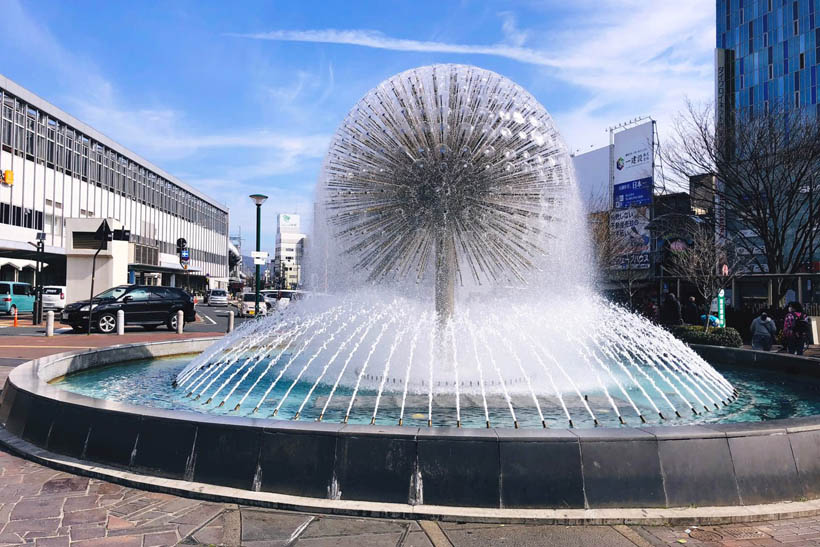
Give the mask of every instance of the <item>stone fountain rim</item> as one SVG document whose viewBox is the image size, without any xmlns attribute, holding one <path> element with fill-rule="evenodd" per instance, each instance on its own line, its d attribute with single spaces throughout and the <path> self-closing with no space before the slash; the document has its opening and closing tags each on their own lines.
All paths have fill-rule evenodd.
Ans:
<svg viewBox="0 0 820 547">
<path fill-rule="evenodd" d="M 581 429 L 486 429 L 353 425 L 215 416 L 183 411 L 173 411 L 96 399 L 56 388 L 45 380 L 87 368 L 138 359 L 195 353 L 217 338 L 202 338 L 112 346 L 107 348 L 57 354 L 24 363 L 11 371 L 0 399 L 0 445 L 41 464 L 137 487 L 212 500 L 275 508 L 360 516 L 488 522 L 532 522 L 569 524 L 640 523 L 729 523 L 820 514 L 820 465 L 814 465 L 814 443 L 820 443 L 820 415 L 750 423 Z M 820 363 L 813 359 L 728 348 L 696 346 L 696 350 L 728 364 L 750 364 L 819 376 Z M 413 494 L 415 476 L 424 478 L 422 502 Z M 453 453 L 466 457 L 454 465 Z M 611 488 L 615 476 L 620 487 Z"/>
</svg>

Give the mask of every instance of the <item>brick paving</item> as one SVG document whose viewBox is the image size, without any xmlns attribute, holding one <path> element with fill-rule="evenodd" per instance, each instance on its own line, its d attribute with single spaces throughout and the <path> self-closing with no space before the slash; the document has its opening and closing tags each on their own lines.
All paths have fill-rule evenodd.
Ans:
<svg viewBox="0 0 820 547">
<path fill-rule="evenodd" d="M 54 470 L 20 458 L 0 450 L 0 546 L 13 545 L 92 547 L 112 546 L 145 547 L 177 545 L 220 545 L 262 547 L 384 546 L 399 547 L 466 547 L 492 545 L 527 546 L 533 545 L 624 546 L 760 546 L 771 545 L 820 546 L 820 517 L 720 526 L 568 526 L 443 523 L 331 516 L 270 510 L 231 504 L 200 501 L 167 494 L 148 492 Z"/>
</svg>

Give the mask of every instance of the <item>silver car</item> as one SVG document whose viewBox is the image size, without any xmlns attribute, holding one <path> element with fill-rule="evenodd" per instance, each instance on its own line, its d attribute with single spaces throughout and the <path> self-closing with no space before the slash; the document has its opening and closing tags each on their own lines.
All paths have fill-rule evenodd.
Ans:
<svg viewBox="0 0 820 547">
<path fill-rule="evenodd" d="M 42 293 L 43 307 L 44 310 L 62 310 L 66 304 L 66 287 L 62 286 L 45 286 Z"/>
<path fill-rule="evenodd" d="M 208 306 L 228 306 L 228 294 L 226 290 L 215 289 L 210 291 L 208 298 Z"/>
</svg>

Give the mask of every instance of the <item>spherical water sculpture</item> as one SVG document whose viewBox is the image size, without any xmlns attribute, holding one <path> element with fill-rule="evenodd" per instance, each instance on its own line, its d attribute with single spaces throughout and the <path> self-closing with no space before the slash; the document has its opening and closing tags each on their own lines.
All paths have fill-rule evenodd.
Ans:
<svg viewBox="0 0 820 547">
<path fill-rule="evenodd" d="M 409 70 L 390 78 L 369 93 L 351 110 L 330 144 L 320 189 L 329 225 L 344 251 L 354 257 L 353 268 L 367 271 L 371 280 L 409 277 L 422 279 L 429 270 L 434 269 L 436 308 L 441 319 L 452 315 L 455 286 L 466 272 L 475 283 L 522 281 L 543 257 L 545 233 L 560 212 L 571 184 L 566 151 L 548 113 L 529 93 L 511 81 L 487 70 L 461 65 L 435 65 Z"/>
<path fill-rule="evenodd" d="M 584 269 L 586 240 L 583 220 L 567 154 L 547 112 L 525 90 L 497 74 L 469 66 L 439 65 L 407 71 L 387 80 L 365 96 L 345 119 L 332 141 L 318 185 L 309 277 L 323 277 L 331 292 L 293 304 L 267 317 L 248 322 L 191 362 L 175 379 L 184 401 L 203 401 L 207 411 L 360 423 L 475 426 L 506 425 L 598 425 L 605 420 L 624 425 L 629 414 L 639 421 L 706 421 L 735 398 L 734 388 L 711 366 L 665 330 L 595 295 Z"/>
</svg>

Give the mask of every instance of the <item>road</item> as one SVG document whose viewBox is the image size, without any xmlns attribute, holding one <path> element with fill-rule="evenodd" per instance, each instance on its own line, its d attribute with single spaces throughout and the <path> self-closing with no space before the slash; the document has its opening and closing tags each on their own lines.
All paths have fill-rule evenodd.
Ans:
<svg viewBox="0 0 820 547">
<path fill-rule="evenodd" d="M 236 328 L 243 322 L 250 319 L 238 317 L 238 308 L 232 305 L 225 307 L 212 307 L 199 303 L 195 308 L 198 316 L 196 322 L 186 324 L 185 331 L 199 333 L 205 332 L 222 333 L 226 332 L 229 312 L 234 310 Z M 32 325 L 32 315 L 28 313 L 18 315 L 18 327 L 13 327 L 13 317 L 0 315 L 0 336 L 42 336 L 46 333 L 44 324 L 38 325 Z M 55 320 L 55 334 L 61 336 L 65 335 L 78 336 L 83 336 L 83 334 L 76 334 L 68 327 Z M 147 332 L 140 326 L 126 326 L 124 335 Z M 165 332 L 165 327 L 159 327 L 156 332 Z"/>
</svg>

